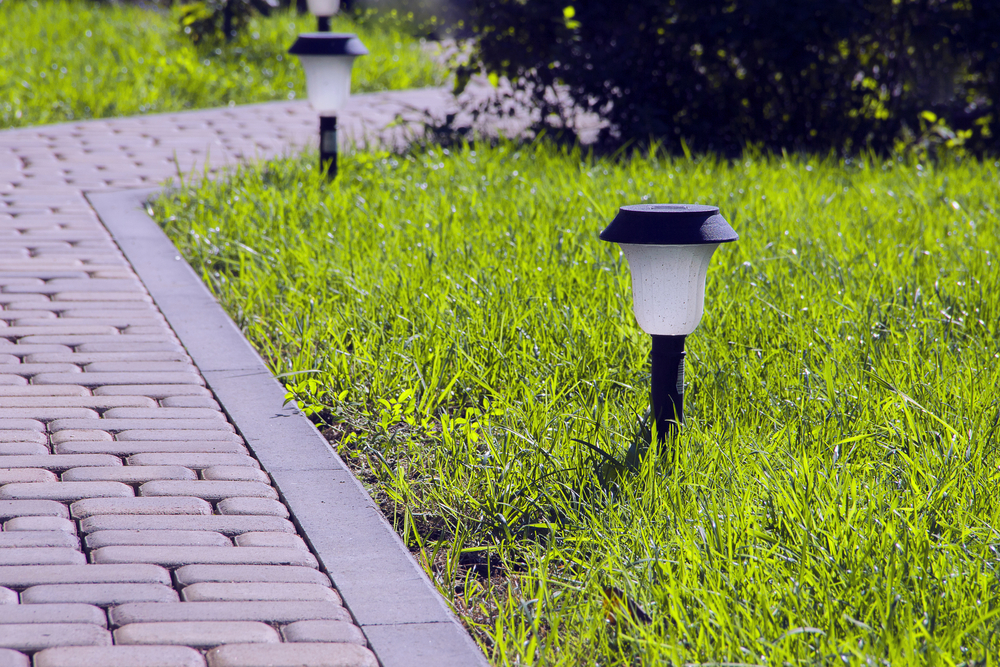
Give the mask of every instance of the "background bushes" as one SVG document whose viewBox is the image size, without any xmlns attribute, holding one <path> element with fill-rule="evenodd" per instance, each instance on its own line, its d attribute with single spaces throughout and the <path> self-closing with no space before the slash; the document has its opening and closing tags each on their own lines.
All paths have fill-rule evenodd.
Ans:
<svg viewBox="0 0 1000 667">
<path fill-rule="evenodd" d="M 788 149 L 925 149 L 938 143 L 979 152 L 998 148 L 993 126 L 1000 94 L 1000 8 L 998 0 L 671 0 L 476 0 L 473 20 L 478 39 L 478 55 L 488 71 L 507 75 L 530 90 L 546 111 L 554 111 L 552 88 L 561 83 L 577 104 L 604 116 L 610 123 L 601 140 L 612 143 L 654 137 L 677 149 L 683 140 L 693 148 L 738 151 L 749 143 Z"/>
</svg>

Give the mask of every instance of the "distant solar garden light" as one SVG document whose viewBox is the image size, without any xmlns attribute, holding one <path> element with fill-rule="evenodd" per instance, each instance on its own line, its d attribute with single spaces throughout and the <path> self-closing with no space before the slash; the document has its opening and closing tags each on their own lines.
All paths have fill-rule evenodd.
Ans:
<svg viewBox="0 0 1000 667">
<path fill-rule="evenodd" d="M 307 0 L 307 7 L 309 12 L 313 15 L 317 17 L 317 30 L 320 32 L 330 32 L 330 18 L 339 11 L 340 0 Z"/>
<path fill-rule="evenodd" d="M 683 422 L 683 411 L 685 339 L 698 326 L 704 311 L 704 293 L 708 265 L 715 250 L 722 243 L 735 241 L 739 237 L 714 206 L 679 204 L 646 204 L 621 207 L 613 222 L 599 235 L 602 240 L 619 243 L 628 261 L 632 275 L 633 305 L 639 326 L 652 337 L 651 370 L 651 403 L 658 441 L 662 442 L 669 435 L 674 436 Z"/>
<path fill-rule="evenodd" d="M 337 113 L 344 105 L 350 96 L 352 66 L 356 57 L 368 54 L 368 50 L 356 35 L 348 33 L 317 32 L 300 34 L 288 53 L 299 57 L 306 76 L 307 96 L 311 105 L 320 115 L 320 161 L 321 169 L 325 168 L 328 179 L 332 180 L 337 174 Z"/>
</svg>

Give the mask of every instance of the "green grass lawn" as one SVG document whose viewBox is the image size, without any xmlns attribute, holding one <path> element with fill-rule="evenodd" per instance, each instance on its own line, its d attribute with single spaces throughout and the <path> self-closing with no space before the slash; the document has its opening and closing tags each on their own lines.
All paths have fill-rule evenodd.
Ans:
<svg viewBox="0 0 1000 667">
<path fill-rule="evenodd" d="M 155 214 L 270 365 L 290 387 L 372 491 L 497 665 L 809 664 L 814 665 L 981 665 L 1000 652 L 1000 455 L 998 164 L 969 160 L 944 166 L 749 155 L 739 161 L 638 155 L 611 162 L 537 143 L 446 150 L 426 147 L 405 155 L 344 153 L 338 182 L 330 187 L 316 178 L 315 155 L 248 168 L 224 182 L 204 184 L 157 201 Z M 619 459 L 638 436 L 648 402 L 648 339 L 633 321 L 627 267 L 617 248 L 596 239 L 622 203 L 681 202 L 717 204 L 742 237 L 717 251 L 708 276 L 705 319 L 688 341 L 687 423 L 678 442 L 675 470 L 654 454 L 632 471 L 599 456 L 581 440 Z"/>
<path fill-rule="evenodd" d="M 0 128 L 85 119 L 170 111 L 277 100 L 304 98 L 304 76 L 296 58 L 285 54 L 298 33 L 315 30 L 315 18 L 279 12 L 268 18 L 258 18 L 234 43 L 216 50 L 197 49 L 181 32 L 168 10 L 144 9 L 129 5 L 70 0 L 0 0 Z M 372 53 L 355 62 L 353 92 L 367 92 L 441 85 L 446 74 L 415 41 L 386 22 L 371 21 L 359 26 L 344 18 L 336 18 L 332 30 L 356 32 Z"/>
</svg>

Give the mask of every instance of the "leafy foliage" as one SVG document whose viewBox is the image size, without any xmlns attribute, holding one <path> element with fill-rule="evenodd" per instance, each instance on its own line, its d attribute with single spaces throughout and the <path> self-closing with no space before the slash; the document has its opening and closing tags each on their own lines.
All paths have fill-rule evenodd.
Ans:
<svg viewBox="0 0 1000 667">
<path fill-rule="evenodd" d="M 212 47 L 223 41 L 230 42 L 248 26 L 252 17 L 256 14 L 267 15 L 278 6 L 278 0 L 199 0 L 192 2 L 182 2 L 174 7 L 182 30 L 197 45 Z"/>
<path fill-rule="evenodd" d="M 603 141 L 648 140 L 652 135 L 678 151 L 683 141 L 693 148 L 740 152 L 748 144 L 791 149 L 905 149 L 918 140 L 920 113 L 930 111 L 961 135 L 964 147 L 978 152 L 1000 148 L 994 128 L 1000 102 L 1000 17 L 996 0 L 644 0 L 575 2 L 568 0 L 477 0 L 475 15 L 478 55 L 488 70 L 517 78 L 547 112 L 559 112 L 551 92 L 562 85 L 579 106 L 598 112 L 612 123 Z"/>
</svg>

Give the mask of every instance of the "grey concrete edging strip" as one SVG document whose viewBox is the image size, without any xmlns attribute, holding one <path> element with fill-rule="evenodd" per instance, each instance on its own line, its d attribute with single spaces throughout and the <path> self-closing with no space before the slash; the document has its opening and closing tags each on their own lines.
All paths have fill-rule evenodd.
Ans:
<svg viewBox="0 0 1000 667">
<path fill-rule="evenodd" d="M 214 392 L 220 404 L 276 486 L 299 529 L 335 585 L 383 667 L 486 667 L 489 663 L 363 487 L 310 421 L 296 409 L 283 406 L 285 390 L 165 234 L 146 212 L 145 203 L 161 191 L 157 188 L 85 194 L 90 202 Z"/>
</svg>

